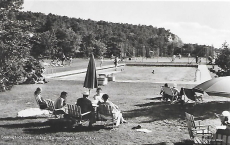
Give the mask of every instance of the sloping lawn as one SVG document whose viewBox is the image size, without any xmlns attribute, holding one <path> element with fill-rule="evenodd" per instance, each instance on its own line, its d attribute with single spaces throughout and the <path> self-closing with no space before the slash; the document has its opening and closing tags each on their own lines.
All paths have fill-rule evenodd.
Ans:
<svg viewBox="0 0 230 145">
<path fill-rule="evenodd" d="M 83 81 L 61 80 L 50 79 L 48 84 L 19 85 L 14 86 L 11 91 L 2 92 L 0 106 L 1 111 L 0 118 L 0 144 L 73 144 L 163 144 L 181 144 L 179 143 L 189 144 L 189 137 L 184 118 L 185 118 L 185 112 L 189 112 L 202 121 L 203 124 L 220 125 L 218 118 L 215 117 L 214 113 L 220 113 L 224 110 L 229 110 L 230 103 L 228 98 L 217 97 L 205 95 L 204 98 L 204 102 L 194 106 L 193 103 L 189 103 L 183 106 L 176 104 L 171 104 L 163 102 L 159 100 L 160 95 L 159 94 L 161 84 L 156 84 L 150 81 L 138 82 L 109 82 L 107 86 L 102 86 L 103 92 L 109 94 L 110 100 L 119 106 L 123 113 L 124 118 L 129 122 L 125 124 L 122 124 L 117 128 L 113 130 L 105 129 L 101 127 L 101 122 L 97 122 L 92 130 L 84 126 L 81 128 L 77 127 L 72 129 L 62 128 L 50 128 L 49 123 L 50 117 L 43 117 L 17 118 L 17 112 L 27 108 L 36 108 L 37 106 L 34 99 L 33 93 L 37 87 L 41 87 L 43 89 L 42 94 L 43 98 L 55 100 L 60 95 L 61 91 L 67 91 L 68 93 L 67 103 L 72 104 L 79 98 L 82 97 L 81 91 L 87 90 L 83 86 Z M 140 124 L 143 129 L 147 129 L 153 131 L 149 133 L 139 132 L 132 129 L 132 128 Z M 117 78 L 124 78 L 128 75 L 124 72 L 115 74 Z M 183 87 L 191 88 L 195 85 L 190 85 L 178 84 L 178 88 Z M 91 92 L 89 99 L 96 93 L 94 88 Z M 165 78 L 168 73 L 162 73 L 162 78 Z M 174 77 L 178 74 L 174 73 Z M 140 70 L 140 75 L 143 75 Z"/>
</svg>

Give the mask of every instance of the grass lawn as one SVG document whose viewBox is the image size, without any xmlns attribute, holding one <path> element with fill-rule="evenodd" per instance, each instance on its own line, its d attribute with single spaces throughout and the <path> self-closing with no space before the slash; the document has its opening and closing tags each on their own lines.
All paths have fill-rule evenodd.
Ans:
<svg viewBox="0 0 230 145">
<path fill-rule="evenodd" d="M 60 128 L 54 129 L 49 126 L 49 117 L 43 117 L 17 118 L 16 116 L 18 111 L 28 108 L 36 108 L 37 106 L 34 99 L 33 93 L 37 87 L 41 87 L 43 89 L 42 94 L 43 98 L 55 100 L 59 96 L 61 91 L 67 91 L 68 93 L 67 103 L 72 104 L 79 98 L 82 97 L 82 93 L 85 89 L 83 86 L 83 80 L 64 80 L 50 79 L 48 84 L 19 85 L 14 86 L 11 91 L 3 92 L 1 94 L 2 101 L 0 103 L 1 114 L 0 115 L 0 144 L 75 144 L 159 144 L 163 145 L 174 144 L 188 144 L 189 137 L 184 118 L 185 118 L 185 112 L 189 112 L 202 121 L 203 124 L 210 124 L 213 126 L 220 125 L 219 120 L 215 117 L 214 113 L 220 113 L 224 110 L 229 110 L 230 103 L 228 98 L 219 97 L 204 95 L 204 102 L 193 106 L 193 103 L 189 103 L 184 106 L 166 103 L 159 100 L 160 95 L 159 94 L 161 83 L 155 83 L 151 80 L 156 78 L 156 81 L 190 81 L 186 79 L 193 79 L 194 72 L 186 68 L 176 73 L 175 68 L 167 67 L 167 71 L 163 68 L 156 68 L 157 72 L 154 77 L 148 71 L 152 70 L 152 68 L 144 67 L 140 67 L 138 72 L 137 68 L 127 67 L 124 71 L 116 74 L 116 79 L 121 80 L 132 80 L 133 78 L 145 81 L 134 81 L 130 82 L 126 81 L 109 82 L 106 86 L 102 86 L 103 92 L 109 94 L 111 101 L 118 105 L 123 112 L 123 116 L 128 122 L 128 123 L 120 125 L 117 129 L 111 130 L 101 128 L 100 121 L 96 123 L 94 128 L 89 130 L 87 127 L 69 129 L 65 128 Z M 149 133 L 139 132 L 131 128 L 140 125 L 145 129 L 153 131 Z M 191 88 L 195 85 L 190 84 L 187 85 L 178 83 L 178 88 L 183 87 Z M 96 93 L 94 88 L 91 92 L 90 99 Z M 168 79 L 173 77 L 175 79 Z"/>
</svg>

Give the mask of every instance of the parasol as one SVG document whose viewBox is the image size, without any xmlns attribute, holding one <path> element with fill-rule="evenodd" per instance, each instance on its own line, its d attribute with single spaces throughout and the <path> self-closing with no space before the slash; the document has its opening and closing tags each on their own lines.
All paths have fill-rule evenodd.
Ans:
<svg viewBox="0 0 230 145">
<path fill-rule="evenodd" d="M 217 96 L 230 97 L 230 87 L 229 89 L 230 83 L 230 76 L 225 76 L 227 77 L 222 77 L 214 78 L 205 82 L 202 83 L 194 87 L 194 88 L 203 89 L 207 94 Z"/>
<path fill-rule="evenodd" d="M 90 55 L 90 59 L 89 61 L 87 70 L 85 78 L 84 84 L 83 88 L 84 87 L 89 89 L 89 93 L 90 93 L 90 89 L 97 88 L 98 86 L 97 76 L 96 71 L 96 67 L 95 63 L 94 56 L 93 54 Z"/>
</svg>

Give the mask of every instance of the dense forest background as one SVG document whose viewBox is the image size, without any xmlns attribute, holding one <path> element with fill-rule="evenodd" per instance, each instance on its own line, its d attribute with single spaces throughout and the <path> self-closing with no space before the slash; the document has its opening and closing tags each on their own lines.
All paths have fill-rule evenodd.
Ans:
<svg viewBox="0 0 230 145">
<path fill-rule="evenodd" d="M 170 56 L 178 54 L 186 55 L 189 53 L 193 56 L 199 56 L 212 55 L 213 47 L 209 46 L 194 44 L 183 44 L 182 40 L 175 34 L 164 28 L 158 28 L 151 26 L 116 23 L 101 21 L 85 20 L 78 18 L 71 18 L 64 16 L 60 16 L 52 14 L 45 15 L 41 13 L 24 12 L 20 12 L 15 15 L 16 20 L 25 21 L 31 24 L 30 31 L 33 35 L 31 42 L 32 46 L 32 51 L 31 55 L 35 57 L 41 56 L 45 56 L 50 58 L 57 57 L 62 53 L 68 56 L 79 57 L 87 57 L 93 50 L 95 57 L 103 56 L 108 57 L 115 55 L 120 57 L 145 56 L 143 57 L 166 56 Z"/>
<path fill-rule="evenodd" d="M 170 57 L 173 55 L 181 54 L 183 56 L 187 56 L 189 52 L 191 56 L 198 56 L 203 57 L 212 56 L 214 48 L 210 46 L 194 44 L 184 44 L 180 38 L 169 30 L 164 28 L 159 28 L 151 26 L 141 25 L 134 25 L 125 23 L 116 23 L 101 21 L 86 20 L 78 18 L 73 18 L 51 14 L 46 15 L 41 13 L 25 12 L 21 10 L 23 0 L 18 1 L 12 0 L 5 1 L 0 1 L 0 20 L 1 24 L 0 31 L 0 60 L 1 74 L 14 82 L 16 82 L 22 75 L 26 75 L 33 68 L 38 68 L 40 65 L 38 60 L 43 58 L 54 59 L 59 58 L 64 54 L 68 57 L 88 57 L 92 51 L 97 59 L 102 56 L 107 57 L 115 56 L 124 57 L 148 57 L 165 56 Z"/>
</svg>

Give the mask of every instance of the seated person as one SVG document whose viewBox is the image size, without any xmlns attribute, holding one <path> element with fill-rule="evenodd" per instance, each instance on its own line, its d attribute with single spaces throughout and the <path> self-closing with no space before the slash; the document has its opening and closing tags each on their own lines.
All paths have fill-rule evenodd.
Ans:
<svg viewBox="0 0 230 145">
<path fill-rule="evenodd" d="M 225 118 L 222 120 L 222 124 L 225 125 L 229 125 L 230 123 L 230 112 L 228 111 L 223 111 L 222 114 L 222 116 Z"/>
<path fill-rule="evenodd" d="M 94 99 L 92 102 L 93 106 L 97 106 L 98 102 L 103 102 L 102 97 L 103 93 L 101 91 L 103 90 L 101 88 L 97 88 L 97 91 L 96 89 L 97 94 L 93 96 L 93 100 Z"/>
<path fill-rule="evenodd" d="M 41 97 L 41 93 L 42 89 L 38 87 L 34 93 L 34 96 L 36 101 L 40 108 L 41 109 L 47 109 L 48 107 L 47 102 Z"/>
<path fill-rule="evenodd" d="M 59 98 L 58 97 L 54 104 L 55 112 L 54 113 L 55 115 L 62 114 L 66 114 L 66 110 L 67 110 L 66 104 L 67 92 L 63 91 L 62 93 L 61 91 L 61 94 Z"/>
<path fill-rule="evenodd" d="M 102 103 L 103 104 L 110 105 L 111 106 L 113 110 L 112 111 L 115 119 L 119 119 L 118 122 L 121 123 L 126 123 L 127 122 L 122 116 L 122 114 L 119 109 L 117 105 L 113 104 L 112 102 L 108 100 L 109 96 L 110 95 L 105 94 L 102 96 L 103 102 L 98 102 L 99 107 Z"/>
<path fill-rule="evenodd" d="M 91 102 L 88 98 L 89 94 L 89 92 L 83 92 L 82 95 L 83 93 L 83 98 L 81 98 L 77 99 L 76 105 L 81 107 L 81 113 L 85 113 L 90 111 L 92 112 L 82 117 L 84 118 L 81 119 L 89 119 L 89 127 L 92 127 L 92 124 L 96 122 L 95 116 L 95 112 Z"/>
<path fill-rule="evenodd" d="M 165 83 L 164 86 L 161 87 L 161 89 L 160 93 L 162 96 L 163 101 L 168 101 L 169 97 L 168 95 L 164 93 L 164 87 L 169 87 L 167 83 Z"/>
<path fill-rule="evenodd" d="M 173 92 L 176 97 L 177 98 L 173 98 L 177 101 L 176 102 L 181 100 L 180 92 L 177 88 L 177 84 L 175 83 L 174 83 L 172 88 Z"/>
</svg>

